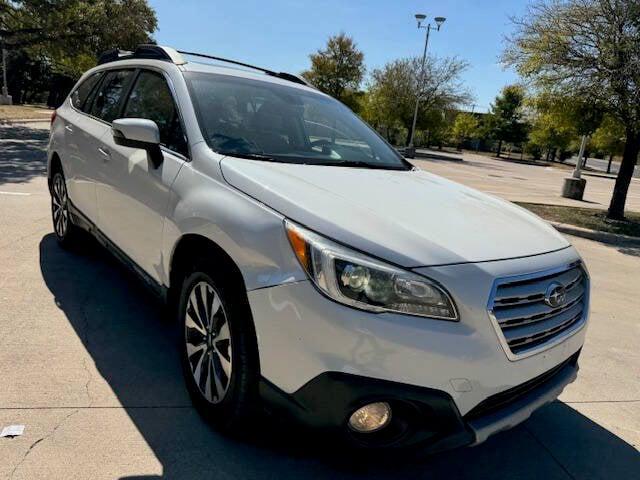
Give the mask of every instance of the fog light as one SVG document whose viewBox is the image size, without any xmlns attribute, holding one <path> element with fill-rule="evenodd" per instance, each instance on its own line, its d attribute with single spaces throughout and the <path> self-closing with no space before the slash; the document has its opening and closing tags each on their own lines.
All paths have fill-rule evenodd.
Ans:
<svg viewBox="0 0 640 480">
<path fill-rule="evenodd" d="M 349 426 L 358 433 L 370 433 L 381 429 L 388 425 L 391 419 L 391 406 L 386 402 L 376 402 L 364 406 L 355 411 L 351 416 L 349 420 Z"/>
</svg>

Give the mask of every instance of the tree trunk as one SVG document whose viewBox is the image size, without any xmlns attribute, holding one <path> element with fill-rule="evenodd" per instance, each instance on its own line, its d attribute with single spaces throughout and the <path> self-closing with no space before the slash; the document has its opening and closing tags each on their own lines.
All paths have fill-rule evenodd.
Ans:
<svg viewBox="0 0 640 480">
<path fill-rule="evenodd" d="M 499 157 L 501 156 L 501 152 L 503 140 L 501 138 L 498 143 L 497 152 L 497 157 Z"/>
<path fill-rule="evenodd" d="M 614 154 L 610 154 L 608 164 L 607 170 L 607 174 L 611 173 L 611 167 Z"/>
<path fill-rule="evenodd" d="M 623 157 L 621 162 L 608 212 L 607 217 L 611 219 L 622 220 L 624 216 L 625 205 L 628 191 L 640 150 L 640 132 L 627 130 Z"/>
</svg>

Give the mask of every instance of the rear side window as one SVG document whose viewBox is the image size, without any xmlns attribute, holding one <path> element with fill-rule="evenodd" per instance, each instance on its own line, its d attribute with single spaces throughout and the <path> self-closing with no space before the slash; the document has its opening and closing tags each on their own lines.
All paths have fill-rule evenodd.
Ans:
<svg viewBox="0 0 640 480">
<path fill-rule="evenodd" d="M 177 110 L 169 88 L 163 76 L 157 72 L 147 71 L 142 71 L 138 77 L 132 89 L 124 111 L 123 118 L 142 118 L 152 120 L 159 126 L 161 144 L 174 151 L 187 155 L 187 146 Z"/>
<path fill-rule="evenodd" d="M 118 70 L 116 71 L 110 71 L 106 73 L 99 90 L 93 101 L 90 114 L 107 122 L 111 122 L 118 117 L 122 98 L 131 79 L 133 74 L 133 70 Z"/>
<path fill-rule="evenodd" d="M 87 100 L 89 96 L 101 77 L 103 72 L 98 72 L 93 74 L 83 81 L 75 90 L 72 94 L 70 99 L 73 107 L 82 111 L 87 111 L 84 109 L 88 107 Z"/>
</svg>

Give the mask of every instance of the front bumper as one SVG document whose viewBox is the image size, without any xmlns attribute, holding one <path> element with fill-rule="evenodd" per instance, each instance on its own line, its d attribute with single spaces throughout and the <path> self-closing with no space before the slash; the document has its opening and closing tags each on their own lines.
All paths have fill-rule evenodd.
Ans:
<svg viewBox="0 0 640 480">
<path fill-rule="evenodd" d="M 579 351 L 566 361 L 540 376 L 514 388 L 487 399 L 475 409 L 464 416 L 460 414 L 452 398 L 443 391 L 335 372 L 329 372 L 316 377 L 293 394 L 287 394 L 265 379 L 261 380 L 260 393 L 267 404 L 278 413 L 309 427 L 338 432 L 344 435 L 354 444 L 367 447 L 415 447 L 428 454 L 469 445 L 478 445 L 494 434 L 511 428 L 525 421 L 536 410 L 557 398 L 566 385 L 574 381 L 578 370 Z M 371 434 L 354 433 L 347 425 L 350 414 L 364 405 L 377 401 L 387 401 L 392 407 L 392 423 L 384 430 Z"/>
</svg>

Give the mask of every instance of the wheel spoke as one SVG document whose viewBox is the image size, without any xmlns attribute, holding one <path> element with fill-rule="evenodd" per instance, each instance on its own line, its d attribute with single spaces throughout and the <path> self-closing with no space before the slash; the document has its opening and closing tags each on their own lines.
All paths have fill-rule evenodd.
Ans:
<svg viewBox="0 0 640 480">
<path fill-rule="evenodd" d="M 206 364 L 205 357 L 207 357 L 206 353 L 203 353 L 200 357 L 197 362 L 194 370 L 193 371 L 195 379 L 199 386 L 202 388 L 203 366 L 207 366 L 204 364 Z"/>
<path fill-rule="evenodd" d="M 213 292 L 213 298 L 211 306 L 209 320 L 210 318 L 210 323 L 213 324 L 214 318 L 217 314 L 220 309 L 221 305 L 220 297 L 218 296 L 216 292 Z"/>
<path fill-rule="evenodd" d="M 208 354 L 206 354 L 207 359 L 206 360 L 206 379 L 204 387 L 204 395 L 209 401 L 213 401 L 214 396 L 212 390 L 212 365 L 211 356 Z"/>
<path fill-rule="evenodd" d="M 204 301 L 203 294 L 201 286 L 197 285 L 194 289 L 195 304 L 194 305 L 196 309 L 199 319 L 205 328 L 209 328 L 208 318 L 205 306 L 204 305 Z"/>
<path fill-rule="evenodd" d="M 217 332 L 216 336 L 216 340 L 218 341 L 229 340 L 230 336 L 228 321 L 227 323 L 223 318 L 222 322 L 224 322 Z"/>
<path fill-rule="evenodd" d="M 218 358 L 220 362 L 222 368 L 227 377 L 227 379 L 229 379 L 231 374 L 231 361 L 224 357 L 220 351 L 218 354 Z"/>
<path fill-rule="evenodd" d="M 214 380 L 218 398 L 222 398 L 226 392 L 226 386 L 229 380 L 229 377 L 226 378 L 226 382 L 221 378 L 224 371 L 220 364 L 220 356 L 215 353 L 214 358 L 213 366 Z"/>
<path fill-rule="evenodd" d="M 197 353 L 202 351 L 206 349 L 206 343 L 204 342 L 198 345 L 195 345 L 191 343 L 187 342 L 186 346 L 187 348 L 187 354 L 189 358 L 190 358 Z"/>
<path fill-rule="evenodd" d="M 202 326 L 202 325 L 195 321 L 194 320 L 191 314 L 191 309 L 187 311 L 185 322 L 186 327 L 189 328 L 193 329 L 200 333 L 202 336 L 206 336 L 206 331 Z"/>
<path fill-rule="evenodd" d="M 194 289 L 190 296 L 187 312 L 187 314 L 192 318 L 194 322 L 200 326 L 203 331 L 207 330 L 206 329 L 206 325 L 200 316 L 199 310 L 197 306 L 197 301 L 196 294 Z"/>
</svg>

